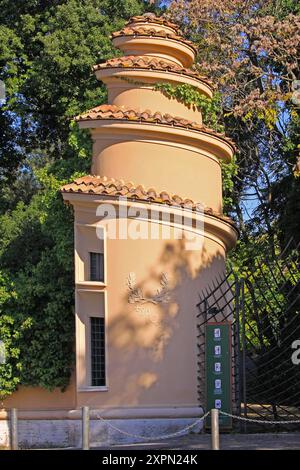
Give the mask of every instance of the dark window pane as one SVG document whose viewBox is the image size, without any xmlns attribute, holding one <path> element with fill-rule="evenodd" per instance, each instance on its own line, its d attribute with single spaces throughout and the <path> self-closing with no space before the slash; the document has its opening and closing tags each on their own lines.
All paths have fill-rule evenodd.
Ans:
<svg viewBox="0 0 300 470">
<path fill-rule="evenodd" d="M 104 257 L 103 253 L 92 253 L 91 251 L 90 256 L 90 279 L 91 281 L 95 281 L 104 282 Z"/>
<path fill-rule="evenodd" d="M 105 331 L 104 318 L 92 317 L 90 318 L 91 332 L 91 382 L 92 386 L 105 386 Z"/>
</svg>

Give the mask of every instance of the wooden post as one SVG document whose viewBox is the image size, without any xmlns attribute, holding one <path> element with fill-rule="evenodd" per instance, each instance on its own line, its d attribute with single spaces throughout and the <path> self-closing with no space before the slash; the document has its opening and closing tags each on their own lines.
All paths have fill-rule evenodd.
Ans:
<svg viewBox="0 0 300 470">
<path fill-rule="evenodd" d="M 219 439 L 219 411 L 216 409 L 212 409 L 211 412 L 211 446 L 212 450 L 220 450 Z"/>
<path fill-rule="evenodd" d="M 89 425 L 90 427 L 89 420 L 89 408 L 88 406 L 84 406 L 83 408 L 82 406 L 82 449 L 85 450 L 89 450 Z"/>
<path fill-rule="evenodd" d="M 12 408 L 10 414 L 10 432 L 11 446 L 11 450 L 18 450 L 18 421 L 17 410 L 16 408 Z"/>
</svg>

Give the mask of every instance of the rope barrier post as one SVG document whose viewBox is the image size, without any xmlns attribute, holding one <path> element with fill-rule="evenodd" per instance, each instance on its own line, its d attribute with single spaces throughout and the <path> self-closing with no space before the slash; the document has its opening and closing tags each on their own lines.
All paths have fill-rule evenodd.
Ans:
<svg viewBox="0 0 300 470">
<path fill-rule="evenodd" d="M 211 446 L 212 450 L 220 450 L 219 439 L 219 410 L 215 409 L 211 409 Z"/>
<path fill-rule="evenodd" d="M 10 414 L 10 424 L 11 444 L 11 450 L 18 450 L 18 421 L 17 410 L 16 408 L 12 408 Z"/>
<path fill-rule="evenodd" d="M 83 408 L 82 406 L 82 449 L 85 450 L 89 450 L 89 432 L 90 422 L 89 424 L 90 419 L 89 412 L 89 408 L 88 406 L 84 406 Z"/>
</svg>

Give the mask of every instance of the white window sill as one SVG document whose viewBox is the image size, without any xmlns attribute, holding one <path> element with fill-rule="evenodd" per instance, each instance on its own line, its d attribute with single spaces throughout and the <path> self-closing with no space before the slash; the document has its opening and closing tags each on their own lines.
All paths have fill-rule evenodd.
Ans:
<svg viewBox="0 0 300 470">
<path fill-rule="evenodd" d="M 94 386 L 89 386 L 87 387 L 78 388 L 77 391 L 80 392 L 103 392 L 108 391 L 108 387 L 106 386 L 100 386 L 102 387 Z"/>
<path fill-rule="evenodd" d="M 104 282 L 90 281 L 78 281 L 75 283 L 77 288 L 103 288 L 107 286 L 108 285 Z"/>
</svg>

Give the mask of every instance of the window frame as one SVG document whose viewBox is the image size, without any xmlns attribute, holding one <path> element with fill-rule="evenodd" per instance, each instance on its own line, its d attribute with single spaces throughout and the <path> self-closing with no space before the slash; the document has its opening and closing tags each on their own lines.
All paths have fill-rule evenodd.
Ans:
<svg viewBox="0 0 300 470">
<path fill-rule="evenodd" d="M 89 319 L 89 329 L 88 327 L 89 333 L 89 381 L 90 385 L 93 389 L 98 388 L 102 388 L 107 387 L 107 368 L 106 353 L 107 355 L 106 346 L 106 332 L 105 317 L 97 316 L 90 316 Z M 93 344 L 93 339 L 92 320 L 102 320 L 103 335 L 103 339 L 104 345 L 103 344 L 104 356 L 104 360 L 102 364 L 104 369 L 104 384 L 93 384 L 93 348 L 92 350 Z M 103 361 L 103 356 L 102 358 L 100 354 L 100 363 L 102 359 Z"/>
<path fill-rule="evenodd" d="M 89 250 L 89 282 L 97 282 L 103 284 L 105 283 L 105 254 L 102 252 L 90 252 Z M 95 256 L 95 260 L 98 257 L 94 255 L 99 255 L 99 256 L 98 260 L 100 261 L 99 268 L 99 273 L 103 275 L 101 279 L 93 279 L 92 276 L 92 268 L 93 270 L 92 262 L 92 257 Z M 96 269 L 97 271 L 97 266 Z"/>
</svg>

